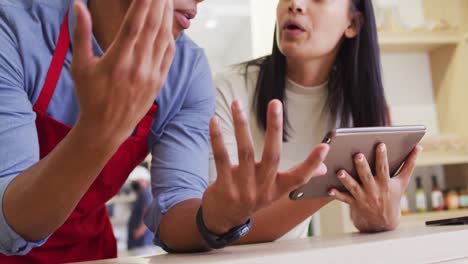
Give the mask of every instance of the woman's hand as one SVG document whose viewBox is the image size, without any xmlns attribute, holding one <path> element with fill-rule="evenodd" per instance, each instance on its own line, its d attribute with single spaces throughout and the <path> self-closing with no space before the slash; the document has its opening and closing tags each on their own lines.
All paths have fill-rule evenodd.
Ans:
<svg viewBox="0 0 468 264">
<path fill-rule="evenodd" d="M 225 233 L 234 227 L 244 224 L 253 213 L 272 204 L 273 202 L 286 195 L 291 191 L 309 181 L 311 177 L 322 175 L 326 173 L 326 168 L 323 162 L 327 155 L 329 149 L 328 145 L 322 144 L 315 148 L 311 154 L 305 161 L 289 171 L 282 173 L 278 172 L 278 168 L 282 151 L 283 133 L 283 114 L 282 105 L 277 99 L 269 104 L 265 144 L 261 161 L 257 163 L 255 159 L 255 154 L 247 118 L 239 102 L 234 102 L 232 109 L 238 150 L 239 166 L 232 166 L 225 147 L 217 116 L 212 121 L 210 126 L 212 146 L 217 168 L 217 179 L 205 192 L 202 203 L 205 223 L 210 231 L 217 234 Z"/>
<path fill-rule="evenodd" d="M 344 170 L 338 172 L 338 177 L 350 194 L 342 193 L 334 189 L 330 191 L 330 195 L 336 199 L 351 205 L 351 217 L 357 229 L 362 232 L 379 232 L 393 230 L 398 226 L 401 214 L 400 207 L 400 200 L 408 185 L 410 178 L 415 167 L 417 158 L 422 150 L 421 146 L 416 147 L 406 161 L 400 173 L 396 176 L 392 178 L 390 176 L 387 155 L 387 150 L 385 144 L 381 144 L 377 147 L 376 154 L 376 174 L 374 178 L 366 158 L 361 154 L 356 155 L 355 160 L 355 166 L 362 184 L 362 186 Z"/>
</svg>

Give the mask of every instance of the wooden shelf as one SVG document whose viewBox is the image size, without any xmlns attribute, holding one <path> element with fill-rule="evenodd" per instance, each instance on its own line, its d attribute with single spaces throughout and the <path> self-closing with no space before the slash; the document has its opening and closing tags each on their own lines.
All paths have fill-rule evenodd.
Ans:
<svg viewBox="0 0 468 264">
<path fill-rule="evenodd" d="M 433 152 L 423 152 L 417 163 L 417 167 L 430 166 L 445 165 L 449 165 L 468 164 L 468 153 L 455 153 L 445 152 L 441 153 Z"/>
<path fill-rule="evenodd" d="M 430 23 L 440 23 L 442 27 L 446 25 L 451 26 L 456 29 L 449 31 L 425 32 L 421 31 L 401 33 L 379 32 L 379 45 L 383 54 L 398 52 L 403 53 L 415 52 L 427 54 L 433 90 L 434 110 L 437 117 L 433 124 L 434 133 L 444 133 L 458 135 L 463 141 L 468 143 L 468 122 L 462 122 L 463 116 L 466 111 L 468 92 L 465 88 L 468 81 L 468 75 L 465 71 L 468 67 L 468 0 L 443 1 L 437 0 L 425 0 L 421 1 L 424 20 Z M 445 176 L 445 185 L 451 188 L 462 186 L 468 186 L 468 153 L 431 150 L 428 146 L 416 163 L 419 166 L 450 165 L 456 164 L 461 166 L 445 166 L 442 171 Z M 460 216 L 468 216 L 468 210 L 453 211 L 402 216 L 402 224 L 416 224 L 423 227 L 425 221 Z M 321 218 L 321 223 L 337 222 L 335 230 L 346 231 L 349 224 L 349 214 L 336 209 L 337 213 Z M 425 112 L 418 112 L 417 115 L 421 122 L 427 122 Z M 425 76 L 414 75 L 414 78 L 424 78 L 424 85 L 431 85 L 425 81 Z M 405 63 L 404 55 L 393 60 L 401 60 L 401 64 Z M 424 104 L 432 103 L 424 99 L 419 103 Z M 403 80 L 398 79 L 394 84 L 400 84 Z M 425 98 L 429 98 L 427 94 L 420 95 Z M 392 72 L 399 69 L 391 67 Z M 413 58 L 409 58 L 409 62 L 413 63 Z M 424 66 L 418 63 L 415 67 Z M 427 116 L 427 120 L 431 119 L 432 123 L 432 117 Z M 433 174 L 428 171 L 427 175 Z M 427 113 L 432 115 L 432 111 Z"/>
<path fill-rule="evenodd" d="M 458 33 L 452 32 L 413 32 L 401 33 L 379 32 L 379 41 L 382 52 L 427 52 L 439 48 L 443 46 L 452 45 L 456 45 L 461 41 L 461 37 Z"/>
<path fill-rule="evenodd" d="M 422 213 L 418 213 L 407 215 L 402 216 L 401 221 L 401 225 L 418 225 L 425 224 L 426 221 L 430 221 L 449 218 L 461 217 L 468 216 L 468 209 L 460 209 L 458 210 L 448 211 L 432 212 Z"/>
</svg>

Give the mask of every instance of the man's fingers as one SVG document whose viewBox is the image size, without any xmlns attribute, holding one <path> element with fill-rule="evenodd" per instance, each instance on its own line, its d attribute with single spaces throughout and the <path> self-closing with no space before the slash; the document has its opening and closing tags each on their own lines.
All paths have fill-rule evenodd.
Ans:
<svg viewBox="0 0 468 264">
<path fill-rule="evenodd" d="M 74 7 L 76 15 L 76 22 L 74 30 L 74 46 L 73 63 L 72 61 L 73 68 L 73 72 L 77 74 L 82 70 L 87 69 L 90 63 L 94 57 L 92 47 L 92 24 L 91 17 L 87 8 L 81 1 L 78 0 L 74 2 Z"/>
<path fill-rule="evenodd" d="M 165 51 L 162 63 L 159 67 L 160 68 L 154 68 L 159 70 L 153 74 L 157 74 L 154 76 L 159 76 L 160 83 L 155 83 L 157 89 L 160 89 L 164 83 L 166 79 L 168 73 L 171 67 L 176 49 L 174 40 L 171 40 L 168 45 Z"/>
<path fill-rule="evenodd" d="M 137 40 L 139 34 L 143 27 L 150 5 L 155 1 L 161 2 L 165 2 L 168 0 L 133 0 L 127 13 L 117 36 L 112 46 L 114 55 L 119 56 L 126 58 L 134 51 L 134 46 Z"/>
<path fill-rule="evenodd" d="M 261 172 L 264 177 L 270 177 L 268 178 L 259 180 L 270 182 L 270 183 L 275 181 L 282 151 L 283 137 L 283 114 L 281 101 L 274 100 L 269 103 L 268 110 L 267 121 L 267 125 L 264 148 L 262 156 L 261 167 Z"/>
<path fill-rule="evenodd" d="M 327 169 L 323 162 L 328 154 L 329 150 L 329 144 L 321 144 L 315 148 L 309 156 L 304 162 L 285 173 L 280 173 L 277 180 L 278 186 L 283 192 L 287 192 L 305 184 L 314 176 L 320 176 L 326 174 Z"/>
<path fill-rule="evenodd" d="M 141 30 L 137 42 L 138 52 L 145 54 L 148 53 L 148 57 L 152 52 L 153 48 L 153 44 L 162 26 L 163 17 L 167 15 L 165 14 L 168 0 L 152 0 Z"/>
<path fill-rule="evenodd" d="M 169 45 L 174 42 L 174 37 L 172 32 L 174 12 L 173 7 L 173 1 L 168 1 L 164 8 L 164 13 L 161 15 L 162 19 L 161 24 L 156 36 L 153 39 L 151 52 L 150 52 L 148 57 L 151 58 L 153 67 L 155 69 L 159 68 L 163 64 L 165 63 L 166 53 L 165 51 Z"/>
<path fill-rule="evenodd" d="M 417 146 L 412 152 L 405 162 L 401 171 L 398 176 L 397 176 L 393 179 L 399 180 L 403 189 L 406 189 L 409 183 L 410 178 L 413 173 L 414 169 L 416 166 L 416 162 L 419 155 L 422 151 L 423 150 L 421 146 Z"/>
<path fill-rule="evenodd" d="M 210 137 L 212 146 L 213 154 L 215 159 L 217 174 L 217 179 L 221 181 L 225 181 L 229 179 L 231 174 L 231 164 L 229 156 L 225 146 L 219 123 L 219 118 L 215 116 L 211 119 L 210 126 Z"/>
<path fill-rule="evenodd" d="M 152 52 L 149 58 L 152 58 L 152 62 L 153 76 L 155 80 L 159 80 L 159 83 L 154 84 L 158 92 L 162 87 L 165 82 L 168 73 L 171 67 L 176 50 L 175 41 L 173 37 L 171 32 L 167 32 L 168 28 L 172 31 L 173 1 L 168 1 L 165 7 L 164 17 L 160 31 L 159 35 L 155 38 L 153 43 Z M 160 39 L 161 32 L 163 32 L 163 37 L 165 33 L 164 39 Z"/>
<path fill-rule="evenodd" d="M 251 135 L 248 120 L 244 112 L 243 107 L 240 101 L 235 101 L 232 106 L 232 111 L 233 117 L 238 150 L 239 168 L 239 174 L 238 179 L 233 179 L 240 182 L 240 186 L 244 186 L 247 188 L 254 188 L 256 183 L 255 182 L 255 153 L 253 145 L 253 141 Z"/>
</svg>

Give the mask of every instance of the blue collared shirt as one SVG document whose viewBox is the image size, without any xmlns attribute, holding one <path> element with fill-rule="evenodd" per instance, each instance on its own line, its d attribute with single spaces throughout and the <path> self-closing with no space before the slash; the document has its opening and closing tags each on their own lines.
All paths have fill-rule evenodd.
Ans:
<svg viewBox="0 0 468 264">
<path fill-rule="evenodd" d="M 176 204 L 187 199 L 200 198 L 207 186 L 209 145 L 208 123 L 214 112 L 214 102 L 213 87 L 210 69 L 204 52 L 185 35 L 181 33 L 176 42 L 176 54 L 164 87 L 156 99 L 159 107 L 147 142 L 153 155 L 152 166 L 152 190 L 154 198 L 146 215 L 145 222 L 152 231 L 156 231 L 163 215 Z M 3 196 L 7 187 L 15 177 L 39 161 L 39 148 L 35 122 L 35 114 L 32 109 L 41 91 L 65 14 L 70 11 L 70 34 L 72 34 L 75 17 L 72 6 L 72 0 L 0 0 L 0 205 L 3 204 Z M 79 106 L 74 93 L 74 86 L 69 72 L 73 46 L 72 42 L 61 76 L 47 112 L 52 118 L 71 126 L 75 124 L 79 111 Z M 37 242 L 27 241 L 15 232 L 7 222 L 0 206 L 0 253 L 11 255 L 27 254 L 31 249 L 42 245 L 46 239 Z M 93 37 L 93 48 L 96 55 L 100 56 L 104 53 Z"/>
</svg>

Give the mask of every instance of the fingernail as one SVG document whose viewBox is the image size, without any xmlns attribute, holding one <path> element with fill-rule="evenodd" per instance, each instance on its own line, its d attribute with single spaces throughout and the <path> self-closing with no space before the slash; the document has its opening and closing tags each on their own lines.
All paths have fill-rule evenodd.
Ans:
<svg viewBox="0 0 468 264">
<path fill-rule="evenodd" d="M 278 104 L 274 104 L 273 106 L 273 110 L 274 114 L 279 115 L 280 115 L 281 111 L 281 109 Z"/>
<path fill-rule="evenodd" d="M 216 115 L 215 117 L 214 115 L 213 120 L 215 124 L 215 125 L 219 125 L 219 119 Z"/>
<path fill-rule="evenodd" d="M 342 171 L 341 170 L 338 174 L 338 177 L 342 179 L 345 178 L 345 173 Z"/>
<path fill-rule="evenodd" d="M 359 162 L 363 162 L 364 158 L 364 155 L 362 154 L 358 154 L 357 157 L 357 161 Z"/>
<path fill-rule="evenodd" d="M 336 195 L 335 191 L 331 190 L 330 192 L 329 190 L 329 195 L 331 196 L 335 196 Z"/>
<path fill-rule="evenodd" d="M 243 110 L 243 106 L 241 101 L 237 100 L 239 101 L 236 101 L 236 108 L 238 111 L 242 111 Z"/>
<path fill-rule="evenodd" d="M 386 145 L 384 144 L 380 144 L 379 147 L 379 152 L 382 153 L 386 151 Z"/>
<path fill-rule="evenodd" d="M 324 160 L 326 155 L 324 150 L 323 150 L 321 151 L 320 151 L 319 155 L 321 160 Z"/>
</svg>

